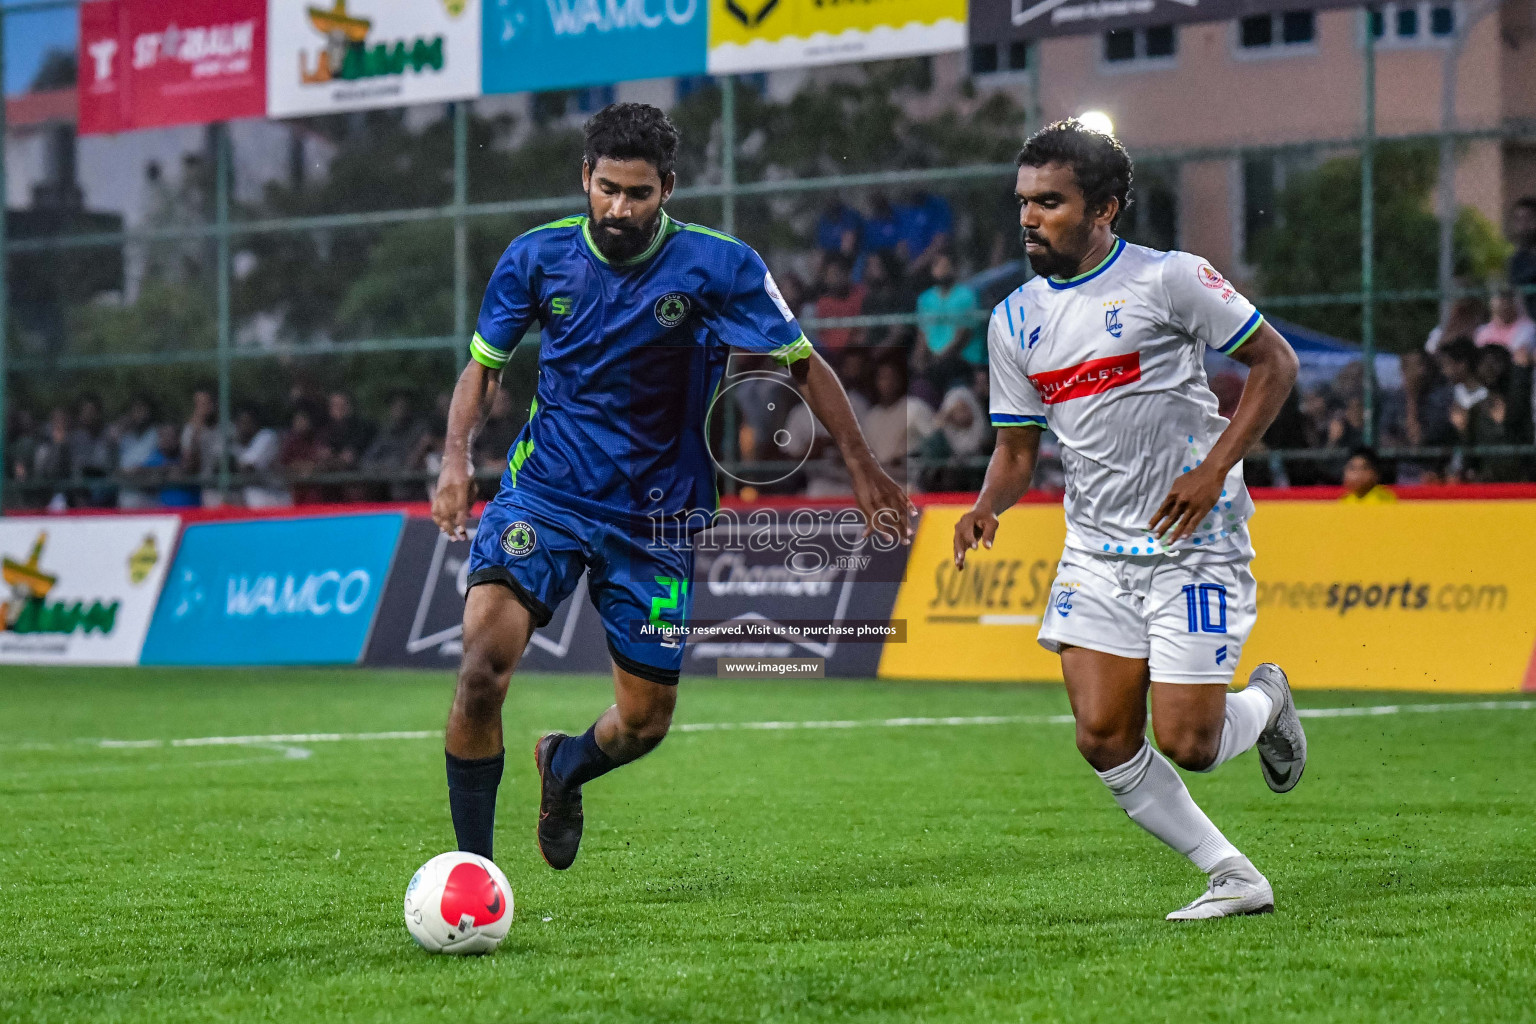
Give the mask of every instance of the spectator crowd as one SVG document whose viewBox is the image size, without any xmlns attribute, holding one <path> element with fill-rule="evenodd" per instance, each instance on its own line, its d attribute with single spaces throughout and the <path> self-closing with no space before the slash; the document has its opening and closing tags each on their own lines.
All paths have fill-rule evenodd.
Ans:
<svg viewBox="0 0 1536 1024">
<path fill-rule="evenodd" d="M 183 417 L 165 417 L 147 395 L 132 396 L 116 418 L 108 420 L 100 396 L 84 394 L 71 406 L 55 406 L 40 423 L 25 409 L 12 411 L 7 438 L 7 469 L 13 494 L 20 491 L 22 505 L 60 510 L 69 507 L 188 507 L 236 504 L 257 508 L 319 502 L 420 499 L 425 493 L 422 480 L 439 467 L 447 395 L 425 416 L 407 393 L 392 395 L 381 423 L 358 416 L 349 392 L 338 390 L 314 399 L 300 385 L 291 391 L 283 417 L 270 417 L 256 406 L 236 406 L 227 432 L 221 430 L 213 391 L 195 390 Z M 225 459 L 233 484 L 228 494 L 218 486 Z M 500 413 L 504 420 L 511 415 L 503 402 Z M 500 426 L 493 420 L 486 435 Z"/>
<path fill-rule="evenodd" d="M 1463 294 L 1446 305 L 1444 314 L 1425 339 L 1422 348 L 1398 356 L 1402 386 L 1377 392 L 1377 443 L 1384 448 L 1415 447 L 1437 449 L 1433 456 L 1381 461 L 1380 468 L 1388 482 L 1414 484 L 1529 481 L 1536 478 L 1536 458 L 1517 452 L 1472 455 L 1465 450 L 1477 446 L 1530 446 L 1536 438 L 1536 407 L 1532 384 L 1536 342 L 1536 196 L 1517 200 L 1510 219 L 1511 256 L 1505 276 L 1482 284 L 1462 282 Z M 1298 389 L 1264 439 L 1271 449 L 1355 449 L 1363 443 L 1366 414 L 1362 366 L 1355 361 L 1322 386 Z M 1302 484 L 1339 482 L 1337 463 L 1286 460 L 1284 467 L 1266 463 L 1256 470 L 1263 482 Z M 1212 381 L 1225 408 L 1229 401 L 1218 381 Z"/>
<path fill-rule="evenodd" d="M 320 393 L 295 383 L 280 408 L 239 405 L 222 431 L 213 391 L 197 390 L 174 416 L 141 394 L 110 410 L 94 393 L 48 410 L 10 409 L 5 449 L 8 503 L 21 507 L 283 506 L 297 503 L 424 499 L 440 465 L 449 394 L 443 391 L 429 406 L 409 391 L 396 392 L 371 418 L 360 415 L 348 390 Z M 824 207 L 814 227 L 815 252 L 775 272 L 782 296 L 842 379 L 874 454 L 912 490 L 973 490 L 979 486 L 994 439 L 988 416 L 986 311 L 1000 296 L 974 286 L 1003 260 L 999 251 L 985 267 L 965 267 L 955 253 L 952 212 L 944 198 L 918 190 L 895 202 L 876 192 L 862 209 L 836 198 Z M 1490 482 L 1536 479 L 1536 459 L 1521 451 L 1469 455 L 1470 446 L 1531 445 L 1536 418 L 1531 381 L 1536 352 L 1536 196 L 1519 200 L 1510 219 L 1513 254 L 1504 278 L 1452 302 L 1420 350 L 1398 356 L 1402 386 L 1378 389 L 1375 410 L 1378 446 L 1427 448 L 1421 457 L 1380 461 L 1364 447 L 1367 411 L 1362 364 L 1357 360 L 1326 379 L 1297 389 L 1246 464 L 1253 484 L 1280 486 L 1337 483 L 1365 456 L 1385 483 Z M 732 362 L 731 413 L 714 424 L 714 445 L 734 477 L 755 489 L 820 496 L 848 493 L 849 479 L 827 435 L 812 423 L 803 403 L 776 401 L 775 366 L 761 357 L 738 355 Z M 478 470 L 498 474 L 527 415 L 503 389 L 473 449 Z M 1234 411 L 1243 385 L 1234 368 L 1210 378 L 1224 416 Z M 1048 435 L 1037 486 L 1060 479 Z M 1273 454 L 1326 449 L 1326 459 Z M 226 459 L 233 486 L 218 487 Z"/>
</svg>

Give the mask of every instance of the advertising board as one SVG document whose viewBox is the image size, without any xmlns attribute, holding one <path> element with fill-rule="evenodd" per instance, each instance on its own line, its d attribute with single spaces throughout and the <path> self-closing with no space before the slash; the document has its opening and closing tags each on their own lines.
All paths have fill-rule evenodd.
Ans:
<svg viewBox="0 0 1536 1024">
<path fill-rule="evenodd" d="M 399 513 L 196 523 L 186 528 L 171 572 L 155 612 L 141 660 L 143 664 L 171 665 L 346 664 L 360 660 L 383 591 L 404 519 Z"/>
<path fill-rule="evenodd" d="M 267 102 L 269 117 L 285 117 L 463 99 L 479 95 L 481 84 L 481 9 L 479 0 L 329 0 L 269 0 Z"/>
<path fill-rule="evenodd" d="M 449 541 L 428 518 L 411 518 L 406 522 L 393 569 L 364 659 L 368 665 L 456 670 L 463 650 L 462 625 L 470 541 Z M 572 595 L 558 608 L 549 626 L 534 632 L 518 671 L 555 671 L 608 674 L 610 666 L 603 630 L 588 597 L 585 577 Z M 472 537 L 478 521 L 470 521 L 467 529 Z"/>
<path fill-rule="evenodd" d="M 486 94 L 548 90 L 649 78 L 702 74 L 706 68 L 708 0 L 610 0 L 606 4 L 587 0 L 484 0 L 482 87 Z"/>
<path fill-rule="evenodd" d="M 267 0 L 226 0 L 213 6 L 199 0 L 100 0 L 79 4 L 79 133 L 113 133 L 146 128 L 263 116 L 266 110 Z"/>
<path fill-rule="evenodd" d="M 1280 663 L 1298 688 L 1492 692 L 1536 687 L 1536 525 L 1536 501 L 1410 501 L 1378 505 L 1345 505 L 1328 501 L 1265 501 L 1250 524 L 1255 549 L 1258 619 L 1236 674 L 1241 680 L 1262 660 Z M 880 665 L 881 677 L 981 680 L 1061 680 L 1059 660 L 1035 642 L 1066 532 L 1061 509 L 1055 505 L 1021 505 L 1003 514 L 993 549 L 970 551 L 963 573 L 952 567 L 952 532 L 964 506 L 931 506 L 925 509 L 893 616 L 908 620 L 909 644 L 886 646 Z"/>
<path fill-rule="evenodd" d="M 0 663 L 136 665 L 176 543 L 179 521 L 175 516 L 85 517 L 0 517 L 0 571 L 4 577 L 0 594 Z"/>
<path fill-rule="evenodd" d="M 708 71 L 712 74 L 751 72 L 919 55 L 962 49 L 966 44 L 966 0 L 870 0 L 836 3 L 823 0 L 710 0 Z"/>
</svg>

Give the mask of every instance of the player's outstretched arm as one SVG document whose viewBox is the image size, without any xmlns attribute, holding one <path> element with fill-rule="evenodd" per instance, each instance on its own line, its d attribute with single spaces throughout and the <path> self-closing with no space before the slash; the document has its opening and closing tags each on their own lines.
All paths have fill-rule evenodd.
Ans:
<svg viewBox="0 0 1536 1024">
<path fill-rule="evenodd" d="M 857 502 L 866 519 L 865 537 L 874 530 L 899 542 L 910 542 L 916 510 L 904 490 L 880 467 L 865 438 L 843 388 L 835 373 L 820 354 L 813 351 L 809 356 L 790 364 L 791 374 L 811 411 L 826 429 L 839 448 L 850 472 Z"/>
<path fill-rule="evenodd" d="M 474 472 L 471 455 L 473 440 L 486 419 L 499 382 L 499 372 L 471 358 L 457 381 L 448 414 L 443 461 L 432 503 L 432 517 L 442 532 L 452 539 L 466 539 L 465 522 L 476 495 Z"/>
<path fill-rule="evenodd" d="M 1149 525 L 1149 532 L 1176 542 L 1190 536 L 1219 500 L 1227 474 L 1263 435 L 1280 411 L 1296 380 L 1300 362 L 1284 337 L 1265 321 L 1248 341 L 1229 355 L 1251 368 L 1238 406 L 1230 422 L 1207 457 L 1191 471 L 1177 478 Z"/>
<path fill-rule="evenodd" d="M 982 489 L 973 508 L 962 516 L 956 525 L 954 539 L 954 561 L 957 569 L 963 570 L 966 553 L 979 543 L 988 548 L 992 546 L 998 524 L 998 515 L 1014 505 L 1028 489 L 1035 468 L 1042 431 L 1038 426 L 1000 427 Z"/>
</svg>

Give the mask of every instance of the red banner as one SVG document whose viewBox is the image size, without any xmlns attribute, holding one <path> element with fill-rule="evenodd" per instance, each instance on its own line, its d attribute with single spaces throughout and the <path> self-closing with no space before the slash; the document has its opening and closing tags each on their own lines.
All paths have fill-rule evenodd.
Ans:
<svg viewBox="0 0 1536 1024">
<path fill-rule="evenodd" d="M 79 133 L 113 133 L 145 128 L 265 116 L 266 0 L 98 0 L 80 4 L 79 103 Z"/>
</svg>

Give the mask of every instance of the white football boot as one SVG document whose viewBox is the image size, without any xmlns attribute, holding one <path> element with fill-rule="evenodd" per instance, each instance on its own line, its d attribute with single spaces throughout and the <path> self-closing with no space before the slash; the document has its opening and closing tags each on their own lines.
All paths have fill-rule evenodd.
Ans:
<svg viewBox="0 0 1536 1024">
<path fill-rule="evenodd" d="M 1264 663 L 1257 667 L 1250 676 L 1248 685 L 1258 687 L 1272 699 L 1273 707 L 1269 721 L 1256 742 L 1263 777 L 1270 788 L 1277 793 L 1289 792 L 1299 782 L 1307 761 L 1307 742 L 1286 675 L 1279 666 L 1272 663 Z"/>
<path fill-rule="evenodd" d="M 1271 885 L 1246 857 L 1239 856 L 1226 859 L 1218 864 L 1212 872 L 1208 889 L 1204 894 L 1184 907 L 1167 915 L 1167 920 L 1174 921 L 1211 919 L 1229 916 L 1264 914 L 1275 911 L 1274 897 Z"/>
</svg>

